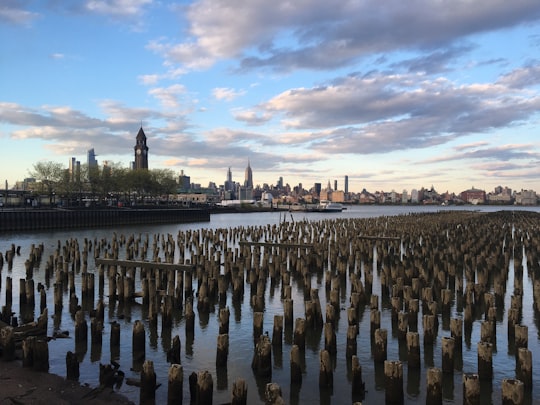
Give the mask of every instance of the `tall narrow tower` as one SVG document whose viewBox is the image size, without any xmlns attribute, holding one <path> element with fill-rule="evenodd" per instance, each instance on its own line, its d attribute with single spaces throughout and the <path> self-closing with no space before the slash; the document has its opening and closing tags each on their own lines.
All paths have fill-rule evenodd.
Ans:
<svg viewBox="0 0 540 405">
<path fill-rule="evenodd" d="M 248 188 L 253 188 L 253 181 L 252 168 L 251 170 L 249 159 L 248 161 L 248 165 L 245 171 L 245 181 L 244 186 Z"/>
<path fill-rule="evenodd" d="M 134 146 L 135 156 L 134 165 L 134 169 L 148 169 L 148 148 L 146 144 L 147 139 L 142 127 L 142 125 L 136 137 L 136 145 Z"/>
</svg>

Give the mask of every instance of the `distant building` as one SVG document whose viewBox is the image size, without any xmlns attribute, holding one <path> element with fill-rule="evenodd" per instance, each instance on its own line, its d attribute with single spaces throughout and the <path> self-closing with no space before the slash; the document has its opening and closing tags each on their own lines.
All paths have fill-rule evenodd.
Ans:
<svg viewBox="0 0 540 405">
<path fill-rule="evenodd" d="M 334 190 L 331 194 L 331 201 L 334 202 L 338 202 L 340 203 L 345 201 L 345 195 L 344 191 L 340 190 Z"/>
<path fill-rule="evenodd" d="M 419 203 L 419 193 L 417 189 L 412 189 L 411 192 L 411 199 L 410 197 L 411 203 L 415 204 Z"/>
<path fill-rule="evenodd" d="M 89 169 L 98 167 L 98 163 L 94 149 L 92 148 L 87 151 L 87 164 Z"/>
<path fill-rule="evenodd" d="M 79 182 L 80 180 L 80 176 L 81 172 L 80 167 L 80 161 L 77 161 L 75 157 L 72 157 L 69 163 L 69 181 L 72 182 Z"/>
<path fill-rule="evenodd" d="M 237 196 L 239 200 L 243 201 L 244 200 L 253 200 L 253 175 L 249 160 L 248 161 L 248 165 L 245 170 L 245 178 L 244 185 L 240 187 L 237 192 Z"/>
<path fill-rule="evenodd" d="M 348 181 L 349 183 L 348 175 L 345 175 L 344 180 L 344 190 L 345 194 L 348 194 L 349 192 L 349 186 Z"/>
<path fill-rule="evenodd" d="M 474 204 L 481 204 L 485 203 L 486 199 L 486 194 L 484 190 L 477 189 L 473 187 L 473 188 L 461 192 L 460 197 L 464 202 Z"/>
<path fill-rule="evenodd" d="M 134 147 L 135 158 L 134 163 L 134 170 L 143 169 L 148 169 L 148 151 L 149 149 L 147 145 L 147 138 L 143 130 L 142 125 L 136 137 L 136 143 Z"/>
<path fill-rule="evenodd" d="M 314 190 L 315 194 L 317 197 L 320 196 L 322 186 L 321 183 L 314 183 Z"/>
<path fill-rule="evenodd" d="M 409 201 L 408 191 L 404 189 L 402 193 L 401 199 L 401 203 L 403 204 L 407 204 Z"/>
<path fill-rule="evenodd" d="M 515 203 L 518 205 L 537 205 L 538 203 L 538 199 L 535 191 L 531 190 L 521 190 L 521 192 L 517 192 L 515 195 Z"/>
<path fill-rule="evenodd" d="M 191 189 L 191 187 L 190 176 L 185 175 L 183 170 L 182 169 L 178 180 L 178 183 L 181 190 L 186 191 Z"/>
</svg>

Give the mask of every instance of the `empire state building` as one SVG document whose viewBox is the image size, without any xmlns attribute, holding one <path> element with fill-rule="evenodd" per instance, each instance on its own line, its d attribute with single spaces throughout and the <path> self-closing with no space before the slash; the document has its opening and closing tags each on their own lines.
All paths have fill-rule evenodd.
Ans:
<svg viewBox="0 0 540 405">
<path fill-rule="evenodd" d="M 248 165 L 246 169 L 245 170 L 245 179 L 244 186 L 247 188 L 253 188 L 253 179 L 252 168 L 251 170 L 249 159 L 248 161 Z"/>
</svg>

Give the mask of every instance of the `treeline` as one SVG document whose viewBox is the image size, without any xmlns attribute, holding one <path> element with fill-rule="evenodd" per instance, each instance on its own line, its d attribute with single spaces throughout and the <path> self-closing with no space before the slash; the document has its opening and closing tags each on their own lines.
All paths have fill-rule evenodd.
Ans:
<svg viewBox="0 0 540 405">
<path fill-rule="evenodd" d="M 65 205 L 79 205 L 83 202 L 96 202 L 100 203 L 104 201 L 131 203 L 143 203 L 149 200 L 153 200 L 176 193 L 178 187 L 173 170 L 166 169 L 133 170 L 114 163 L 102 166 L 96 166 L 90 167 L 86 164 L 78 166 L 72 170 L 65 168 L 62 164 L 50 161 L 35 163 L 29 175 L 36 181 L 27 184 L 27 188 L 35 193 L 49 196 L 50 204 L 61 203 Z"/>
</svg>

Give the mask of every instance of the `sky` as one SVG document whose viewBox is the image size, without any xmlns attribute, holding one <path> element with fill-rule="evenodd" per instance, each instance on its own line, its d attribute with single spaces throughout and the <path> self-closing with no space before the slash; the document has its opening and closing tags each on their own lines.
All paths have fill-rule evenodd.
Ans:
<svg viewBox="0 0 540 405">
<path fill-rule="evenodd" d="M 277 184 L 279 177 L 292 186 L 338 181 L 338 188 L 343 189 L 346 174 L 349 179 L 349 191 L 398 191 L 435 187 L 438 192 L 459 192 L 473 187 L 491 191 L 497 186 L 540 191 L 540 2 L 536 0 L 272 0 L 207 0 L 185 1 L 147 0 L 3 0 L 0 8 L 0 182 L 10 185 L 29 176 L 36 162 L 51 161 L 68 165 L 72 156 L 86 164 L 88 149 L 94 148 L 99 164 L 106 160 L 127 168 L 134 159 L 135 138 L 141 124 L 147 136 L 150 169 L 167 169 L 190 176 L 192 182 L 207 186 L 210 181 L 223 185 L 230 166 L 234 181 L 243 182 L 246 165 L 251 164 L 254 184 Z"/>
</svg>

